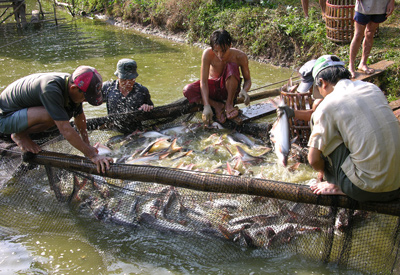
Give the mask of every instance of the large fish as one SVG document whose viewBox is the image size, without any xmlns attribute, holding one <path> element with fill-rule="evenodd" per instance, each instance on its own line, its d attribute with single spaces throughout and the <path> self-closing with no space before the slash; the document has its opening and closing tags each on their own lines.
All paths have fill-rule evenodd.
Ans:
<svg viewBox="0 0 400 275">
<path fill-rule="evenodd" d="M 238 152 L 238 154 L 243 163 L 246 163 L 254 165 L 259 164 L 264 161 L 264 157 L 260 156 L 255 156 L 251 155 L 244 150 L 244 149 L 237 145 L 236 147 Z"/>
<path fill-rule="evenodd" d="M 270 131 L 270 140 L 272 141 L 275 153 L 277 155 L 279 162 L 285 166 L 287 166 L 288 158 L 289 153 L 291 144 L 290 141 L 289 123 L 287 114 L 282 110 L 281 116 L 277 118 Z M 286 105 L 282 99 L 278 107 Z"/>
</svg>

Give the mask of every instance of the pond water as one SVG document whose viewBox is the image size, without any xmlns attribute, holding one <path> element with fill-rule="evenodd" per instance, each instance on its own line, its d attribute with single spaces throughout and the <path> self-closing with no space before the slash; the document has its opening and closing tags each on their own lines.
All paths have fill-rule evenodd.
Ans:
<svg viewBox="0 0 400 275">
<path fill-rule="evenodd" d="M 17 183 L 9 181 L 6 194 L 0 194 L 0 274 L 185 274 L 354 274 L 354 272 L 318 262 L 313 262 L 296 255 L 280 255 L 267 258 L 258 256 L 256 251 L 248 250 L 222 243 L 205 243 L 192 252 L 182 248 L 180 244 L 192 242 L 182 237 L 136 230 L 110 224 L 106 224 L 86 218 L 78 218 L 67 208 L 60 210 L 55 214 L 50 210 L 49 205 L 58 203 L 49 189 L 46 176 L 39 181 L 30 183 L 34 188 L 29 191 Z M 59 16 L 68 18 L 57 27 L 49 24 L 39 29 L 18 30 L 9 23 L 0 25 L 0 91 L 16 79 L 32 73 L 57 71 L 72 72 L 78 65 L 88 65 L 96 67 L 105 80 L 115 79 L 114 73 L 118 60 L 122 58 L 134 58 L 138 64 L 138 82 L 149 88 L 153 102 L 157 106 L 172 102 L 182 97 L 182 89 L 185 85 L 198 79 L 200 71 L 201 48 L 180 43 L 141 33 L 131 29 L 125 29 L 107 24 L 101 20 L 86 18 L 71 18 L 59 11 Z M 294 71 L 287 68 L 279 68 L 250 61 L 250 70 L 254 89 L 289 78 Z M 106 115 L 105 105 L 95 107 L 85 104 L 84 109 L 88 118 Z M 216 245 L 224 251 L 223 255 L 209 254 Z M 28 1 L 27 11 L 38 8 L 36 1 Z M 23 201 L 13 199 L 13 194 L 27 195 Z M 12 221 L 4 219 L 12 214 Z M 81 233 L 71 236 L 70 231 Z M 44 9 L 51 10 L 48 5 L 44 5 Z"/>
</svg>

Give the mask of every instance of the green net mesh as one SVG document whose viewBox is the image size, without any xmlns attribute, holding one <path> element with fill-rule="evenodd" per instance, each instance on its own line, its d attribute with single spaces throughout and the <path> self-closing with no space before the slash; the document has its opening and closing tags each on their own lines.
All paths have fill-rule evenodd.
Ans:
<svg viewBox="0 0 400 275">
<path fill-rule="evenodd" d="M 134 247 L 157 258 L 164 257 L 167 249 L 175 260 L 190 257 L 202 262 L 216 262 L 272 258 L 278 255 L 296 255 L 310 261 L 341 266 L 357 272 L 376 274 L 397 274 L 399 270 L 399 203 L 358 203 L 344 196 L 315 196 L 304 183 L 308 180 L 299 170 L 294 179 L 289 176 L 295 173 L 270 163 L 275 162 L 273 153 L 259 155 L 262 161 L 251 166 L 247 163 L 239 175 L 226 172 L 228 163 L 237 164 L 233 150 L 239 144 L 219 144 L 218 140 L 228 133 L 213 129 L 195 131 L 192 125 L 189 131 L 174 135 L 159 129 L 159 133 L 170 136 L 167 149 L 175 139 L 176 146 L 182 148 L 162 159 L 158 159 L 143 163 L 127 161 L 149 156 L 144 152 L 155 139 L 140 135 L 124 135 L 112 130 L 93 130 L 90 136 L 99 142 L 113 146 L 115 162 L 105 175 L 98 173 L 93 163 L 82 157 L 64 140 L 58 136 L 42 143 L 45 151 L 24 161 L 15 146 L 3 148 L 0 181 L 0 205 L 1 209 L 0 234 L 23 237 L 26 232 L 37 232 L 39 243 L 51 237 L 71 240 L 71 246 L 79 241 L 76 224 L 82 224 L 81 230 L 88 239 L 80 241 L 89 246 L 96 242 L 96 234 L 102 234 L 103 227 L 88 229 L 83 225 L 93 219 L 115 234 L 119 227 L 128 228 L 132 233 L 125 244 L 119 244 L 118 254 L 140 239 L 141 245 Z M 198 155 L 203 154 L 205 160 L 195 159 L 183 149 L 185 143 L 196 138 L 203 140 L 215 138 L 210 149 L 218 147 L 219 151 L 194 151 Z M 143 242 L 153 242 L 156 237 L 160 246 L 148 248 Z M 279 181 L 282 177 L 292 179 L 293 183 Z M 218 154 L 227 157 L 223 162 Z M 210 144 L 200 142 L 204 148 Z M 310 169 L 303 164 L 302 170 Z M 260 145 L 258 151 L 266 149 Z M 85 257 L 76 251 L 78 257 Z M 198 123 L 195 118 L 191 125 Z M 110 238 L 109 246 L 114 246 Z M 58 266 L 55 270 L 65 268 Z"/>
</svg>

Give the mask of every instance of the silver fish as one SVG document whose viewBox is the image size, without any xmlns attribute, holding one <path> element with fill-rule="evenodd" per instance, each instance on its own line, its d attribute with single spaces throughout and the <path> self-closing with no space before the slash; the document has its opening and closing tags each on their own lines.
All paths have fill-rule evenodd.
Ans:
<svg viewBox="0 0 400 275">
<path fill-rule="evenodd" d="M 247 153 L 244 149 L 239 146 L 236 146 L 237 149 L 243 163 L 256 164 L 258 164 L 264 161 L 264 157 L 258 156 L 254 156 Z"/>
<path fill-rule="evenodd" d="M 272 127 L 270 131 L 270 138 L 273 143 L 274 151 L 278 158 L 279 162 L 285 166 L 287 166 L 288 158 L 289 153 L 291 144 L 289 138 L 290 140 L 289 124 L 288 117 L 284 110 L 282 111 L 282 115 L 276 120 Z M 284 106 L 285 104 L 282 99 L 278 106 Z"/>
<path fill-rule="evenodd" d="M 141 134 L 141 136 L 148 138 L 163 138 L 168 139 L 172 137 L 167 135 L 166 135 L 156 131 L 148 131 Z"/>
<path fill-rule="evenodd" d="M 98 154 L 101 155 L 108 155 L 112 153 L 113 151 L 111 149 L 104 145 L 99 142 L 97 142 L 93 147 L 97 149 L 98 150 Z"/>
<path fill-rule="evenodd" d="M 250 148 L 254 148 L 252 147 L 256 146 L 255 142 L 252 140 L 247 136 L 241 133 L 237 132 L 234 132 L 231 134 L 227 136 L 231 136 L 235 141 L 242 143 L 246 145 Z"/>
</svg>

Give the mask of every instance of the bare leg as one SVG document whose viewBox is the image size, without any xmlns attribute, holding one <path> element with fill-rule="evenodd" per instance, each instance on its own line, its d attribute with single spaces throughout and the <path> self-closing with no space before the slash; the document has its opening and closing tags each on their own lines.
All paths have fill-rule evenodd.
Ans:
<svg viewBox="0 0 400 275">
<path fill-rule="evenodd" d="M 24 131 L 18 133 L 14 133 L 10 136 L 13 140 L 23 152 L 28 152 L 37 153 L 41 151 L 41 148 L 30 138 L 29 134 L 34 133 L 39 133 L 50 128 L 56 124 L 52 119 L 49 114 L 44 107 L 32 107 L 28 109 L 27 117 L 28 115 L 28 128 Z"/>
<path fill-rule="evenodd" d="M 374 71 L 373 69 L 368 67 L 367 64 L 368 57 L 371 51 L 374 37 L 377 27 L 378 29 L 379 23 L 375 23 L 371 21 L 366 25 L 364 42 L 363 43 L 363 49 L 362 56 L 358 69 L 363 71 L 367 74 L 371 74 L 375 72 Z"/>
<path fill-rule="evenodd" d="M 362 40 L 364 36 L 364 32 L 366 28 L 367 27 L 356 22 L 354 22 L 354 25 L 355 29 L 353 38 L 350 45 L 349 62 L 349 70 L 353 79 L 354 78 L 356 77 L 355 60 L 358 52 L 360 48 Z"/>
<path fill-rule="evenodd" d="M 236 92 L 238 88 L 239 82 L 234 76 L 231 76 L 227 78 L 226 83 L 226 88 L 228 92 L 228 96 L 226 101 L 225 110 L 227 114 L 231 114 L 231 117 L 233 114 L 233 117 L 238 116 L 234 114 L 238 114 L 238 110 L 234 108 L 234 101 L 236 94 Z"/>
<path fill-rule="evenodd" d="M 303 10 L 306 18 L 308 18 L 308 13 L 309 1 L 307 0 L 301 0 Z M 323 0 L 319 0 L 321 1 Z"/>
<path fill-rule="evenodd" d="M 342 192 L 341 188 L 339 186 L 325 181 L 326 182 L 320 182 L 314 183 L 310 185 L 310 189 L 312 190 L 314 194 L 321 195 L 346 195 L 346 194 Z"/>
</svg>

